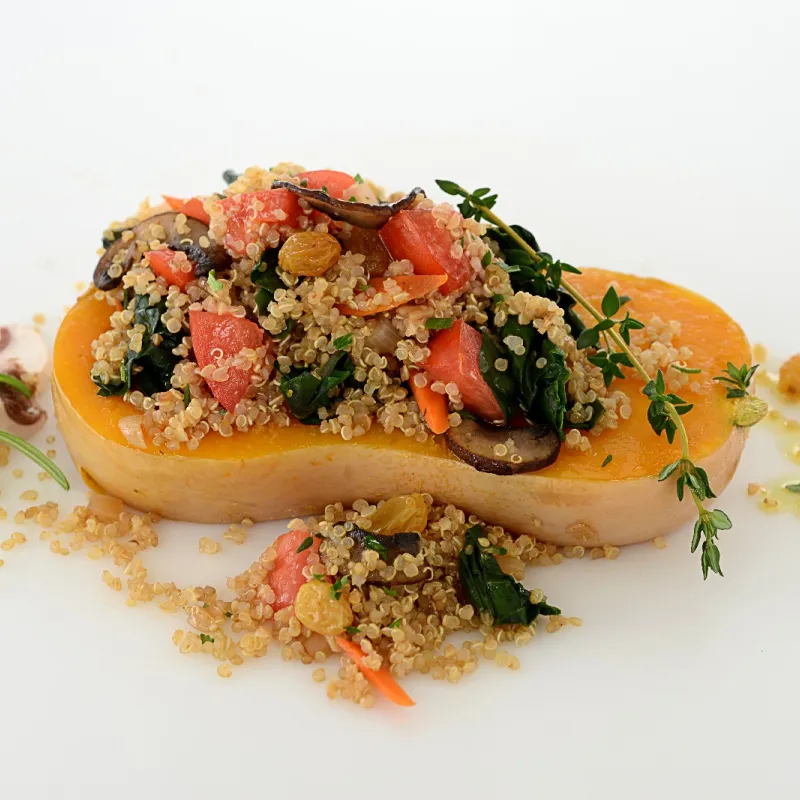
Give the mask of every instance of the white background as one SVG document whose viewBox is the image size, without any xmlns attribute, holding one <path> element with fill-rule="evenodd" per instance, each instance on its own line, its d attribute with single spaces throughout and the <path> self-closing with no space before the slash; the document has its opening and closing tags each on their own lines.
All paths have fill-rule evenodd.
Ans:
<svg viewBox="0 0 800 800">
<path fill-rule="evenodd" d="M 361 172 L 392 188 L 431 187 L 438 176 L 500 192 L 500 213 L 533 229 L 546 249 L 570 261 L 665 277 L 710 295 L 780 357 L 798 349 L 798 100 L 800 8 L 796 2 L 404 2 L 76 2 L 4 2 L 0 53 L 1 321 L 27 321 L 36 310 L 48 312 L 50 336 L 77 280 L 90 279 L 100 232 L 109 220 L 125 216 L 145 195 L 202 193 L 218 189 L 221 169 L 288 160 Z M 381 706 L 370 714 L 327 699 L 305 669 L 273 657 L 238 670 L 230 681 L 217 679 L 210 659 L 180 657 L 169 638 L 181 621 L 148 607 L 131 610 L 100 582 L 100 566 L 80 556 L 57 558 L 38 540 L 7 554 L 0 576 L 0 797 L 305 797 L 428 796 L 493 797 L 505 792 L 552 797 L 797 797 L 799 521 L 757 514 L 743 491 L 747 482 L 792 471 L 768 431 L 757 431 L 723 504 L 737 524 L 723 540 L 724 579 L 703 583 L 684 530 L 663 553 L 648 545 L 626 550 L 616 563 L 571 563 L 530 577 L 585 626 L 542 637 L 521 653 L 523 670 L 515 674 L 486 665 L 458 688 L 417 677 L 408 684 L 419 705 L 409 712 Z M 260 526 L 245 549 L 228 544 L 216 558 L 197 555 L 198 528 L 172 526 L 162 532 L 163 552 L 150 557 L 154 578 L 218 584 L 250 562 L 280 526 Z M 1 503 L 13 514 L 23 482 L 3 471 Z"/>
</svg>

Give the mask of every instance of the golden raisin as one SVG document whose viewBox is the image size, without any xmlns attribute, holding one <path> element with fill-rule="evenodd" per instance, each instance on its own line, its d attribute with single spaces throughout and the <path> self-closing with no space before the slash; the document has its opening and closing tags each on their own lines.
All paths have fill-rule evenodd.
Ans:
<svg viewBox="0 0 800 800">
<path fill-rule="evenodd" d="M 325 581 L 312 580 L 300 587 L 294 603 L 294 612 L 298 620 L 309 629 L 316 633 L 323 635 L 337 635 L 342 633 L 353 623 L 353 614 L 349 601 L 344 595 L 340 595 L 338 599 L 331 593 L 331 584 Z"/>
<path fill-rule="evenodd" d="M 428 514 L 428 507 L 422 495 L 418 493 L 409 495 L 393 497 L 379 507 L 372 518 L 372 532 L 382 535 L 391 535 L 403 532 L 413 532 L 422 533 L 427 526 Z"/>
<path fill-rule="evenodd" d="M 796 354 L 787 360 L 780 368 L 779 381 L 779 390 L 784 394 L 792 398 L 800 398 L 800 354 Z"/>
<path fill-rule="evenodd" d="M 341 247 L 337 239 L 326 233 L 315 231 L 298 232 L 291 236 L 279 251 L 279 264 L 282 269 L 291 274 L 303 276 L 319 276 L 323 274 L 338 261 L 341 253 Z"/>
</svg>

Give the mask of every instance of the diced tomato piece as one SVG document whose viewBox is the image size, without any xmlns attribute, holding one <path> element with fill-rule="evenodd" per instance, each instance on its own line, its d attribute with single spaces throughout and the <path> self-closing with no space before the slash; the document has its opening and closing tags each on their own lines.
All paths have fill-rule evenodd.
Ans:
<svg viewBox="0 0 800 800">
<path fill-rule="evenodd" d="M 431 355 L 423 366 L 430 383 L 440 381 L 446 384 L 453 381 L 458 387 L 465 407 L 485 420 L 498 422 L 503 420 L 502 410 L 496 398 L 480 372 L 479 357 L 482 341 L 481 334 L 462 320 L 458 320 L 451 328 L 435 335 L 430 344 Z"/>
<path fill-rule="evenodd" d="M 194 197 L 187 200 L 166 195 L 162 195 L 167 204 L 174 210 L 182 213 L 189 217 L 200 221 L 208 225 L 210 222 L 210 218 L 203 206 L 203 201 L 198 197 Z"/>
<path fill-rule="evenodd" d="M 228 315 L 222 315 L 204 311 L 190 311 L 190 330 L 196 360 L 201 369 L 209 364 L 215 364 L 220 353 L 222 358 L 235 357 L 244 348 L 256 349 L 263 344 L 263 331 L 258 325 L 245 319 Z M 205 380 L 212 394 L 229 413 L 233 413 L 237 405 L 249 387 L 251 370 L 231 365 L 228 369 L 228 379 L 224 381 Z"/>
<path fill-rule="evenodd" d="M 469 258 L 465 253 L 459 258 L 455 258 L 450 252 L 454 243 L 448 231 L 437 226 L 432 211 L 423 209 L 412 209 L 396 213 L 380 230 L 380 236 L 392 256 L 395 260 L 408 259 L 413 263 L 415 273 L 420 274 L 438 275 L 445 274 L 448 279 L 441 291 L 445 294 L 451 294 L 461 289 L 469 280 L 472 272 Z"/>
<path fill-rule="evenodd" d="M 146 258 L 153 271 L 156 275 L 164 278 L 168 284 L 175 285 L 183 289 L 194 279 L 194 268 L 189 272 L 185 272 L 176 267 L 173 269 L 173 258 L 178 254 L 174 250 L 167 248 L 151 251 L 146 254 Z"/>
<path fill-rule="evenodd" d="M 337 199 L 344 199 L 344 192 L 354 185 L 355 181 L 354 177 L 346 173 L 332 170 L 315 170 L 298 174 L 296 178 L 301 181 L 305 180 L 307 188 L 319 190 L 325 188 L 330 196 Z"/>
<path fill-rule="evenodd" d="M 279 610 L 293 604 L 299 590 L 307 581 L 302 570 L 308 565 L 310 554 L 319 552 L 320 540 L 312 536 L 307 530 L 295 529 L 279 536 L 274 543 L 277 552 L 277 556 L 273 570 L 268 574 L 268 581 L 276 596 L 276 600 L 273 606 L 273 610 Z M 298 553 L 297 550 L 309 537 L 313 538 L 310 546 Z"/>
<path fill-rule="evenodd" d="M 299 217 L 303 213 L 296 196 L 287 189 L 272 189 L 235 195 L 220 201 L 227 222 L 227 226 L 224 243 L 227 249 L 234 255 L 241 257 L 246 256 L 246 246 L 251 243 L 264 244 L 261 229 L 261 225 L 297 227 Z"/>
</svg>

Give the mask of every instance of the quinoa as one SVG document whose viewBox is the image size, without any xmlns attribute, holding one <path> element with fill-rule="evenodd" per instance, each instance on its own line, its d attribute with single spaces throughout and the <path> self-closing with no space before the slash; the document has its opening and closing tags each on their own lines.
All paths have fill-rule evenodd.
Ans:
<svg viewBox="0 0 800 800">
<path fill-rule="evenodd" d="M 376 670 L 386 667 L 399 680 L 415 672 L 456 684 L 487 660 L 504 669 L 518 670 L 521 662 L 508 649 L 534 640 L 538 624 L 493 626 L 491 619 L 479 613 L 463 595 L 458 578 L 458 560 L 467 529 L 481 521 L 452 505 L 435 504 L 429 495 L 411 495 L 422 518 L 422 546 L 417 556 L 406 554 L 390 563 L 384 562 L 378 552 L 365 548 L 357 554 L 351 526 L 374 530 L 382 507 L 381 525 L 386 524 L 385 501 L 376 505 L 360 499 L 347 509 L 340 502 L 326 507 L 322 515 L 308 520 L 291 520 L 288 527 L 319 541 L 318 553 L 311 549 L 303 573 L 308 585 L 324 588 L 320 596 L 328 599 L 334 580 L 343 585 L 337 602 L 348 607 L 350 623 L 342 632 L 364 655 L 363 666 Z M 375 703 L 374 690 L 357 665 L 341 652 L 334 633 L 322 635 L 299 621 L 295 606 L 280 607 L 270 581 L 279 551 L 274 542 L 243 572 L 228 579 L 224 586 L 182 586 L 167 580 L 152 581 L 144 562 L 147 550 L 158 546 L 157 515 L 130 513 L 114 498 L 93 493 L 88 503 L 51 522 L 45 532 L 57 535 L 48 545 L 53 554 L 64 555 L 83 550 L 90 559 L 110 561 L 100 577 L 111 590 L 124 596 L 129 607 L 152 602 L 165 613 L 185 613 L 186 625 L 175 630 L 171 640 L 182 654 L 203 654 L 217 661 L 216 674 L 227 679 L 249 659 L 265 657 L 272 648 L 284 660 L 313 666 L 312 681 L 326 685 L 327 697 L 348 699 L 367 709 Z M 526 535 L 513 537 L 500 526 L 483 525 L 481 544 L 496 549 L 499 566 L 519 581 L 528 567 L 558 564 L 563 557 L 583 557 L 583 547 L 559 549 Z M 555 615 L 541 624 L 548 632 L 582 624 L 579 618 Z M 8 550 L 26 539 L 20 532 L 2 545 Z M 540 588 L 530 591 L 532 603 L 546 600 Z M 396 583 L 398 570 L 415 581 Z M 253 523 L 245 519 L 236 525 L 247 530 Z"/>
<path fill-rule="evenodd" d="M 366 316 L 347 315 L 341 309 L 379 310 L 409 298 L 396 279 L 413 273 L 414 265 L 408 260 L 392 260 L 375 273 L 374 254 L 350 225 L 318 214 L 300 197 L 296 220 L 277 208 L 268 222 L 242 229 L 240 214 L 255 220 L 265 205 L 254 192 L 270 189 L 275 179 L 297 183 L 303 167 L 284 162 L 269 169 L 250 167 L 221 194 L 204 198 L 204 207 L 210 218 L 207 237 L 201 237 L 200 246 L 223 245 L 232 259 L 230 269 L 212 281 L 202 275 L 182 285 L 170 285 L 150 267 L 148 253 L 165 247 L 166 231 L 155 223 L 135 235 L 132 228 L 162 210 L 145 203 L 127 220 L 110 224 L 103 241 L 111 242 L 118 237 L 136 246 L 133 266 L 123 275 L 120 263 L 110 266 L 108 275 L 122 279 L 118 287 L 95 295 L 117 307 L 110 315 L 110 327 L 93 342 L 91 376 L 98 385 L 122 394 L 133 410 L 122 431 L 135 447 L 151 444 L 169 451 L 194 450 L 210 432 L 226 437 L 242 434 L 255 427 L 291 425 L 292 416 L 283 387 L 284 379 L 306 369 L 318 376 L 342 346 L 352 363 L 352 378 L 318 409 L 314 421 L 322 432 L 351 441 L 376 427 L 425 442 L 431 435 L 410 388 L 428 384 L 422 368 L 431 354 L 429 320 L 456 319 L 479 327 L 492 321 L 498 330 L 512 317 L 534 329 L 564 351 L 569 372 L 565 446 L 583 452 L 591 451 L 591 438 L 631 417 L 630 398 L 622 391 L 606 387 L 600 368 L 589 362 L 587 350 L 579 350 L 561 308 L 552 300 L 512 289 L 498 246 L 486 236 L 486 225 L 464 217 L 451 205 L 418 195 L 412 208 L 431 212 L 437 229 L 446 233 L 451 256 L 468 264 L 469 275 L 461 289 L 446 295 L 437 293 Z M 218 348 L 211 362 L 201 368 L 192 344 L 189 314 L 199 310 L 254 321 L 266 335 L 265 345 L 226 355 Z M 296 234 L 327 236 L 336 260 L 320 274 L 276 268 L 278 283 L 266 305 L 252 279 L 253 270 Z M 672 392 L 687 384 L 688 376 L 668 366 L 689 360 L 692 350 L 672 345 L 681 325 L 655 318 L 633 334 L 631 348 L 651 376 L 663 369 Z M 130 385 L 139 357 L 149 347 L 167 342 L 175 364 L 166 389 L 148 395 Z M 212 392 L 207 381 L 223 384 L 236 375 L 245 375 L 245 393 L 228 412 Z M 448 399 L 450 425 L 458 425 L 464 404 L 457 384 L 431 381 L 430 388 Z M 354 183 L 343 195 L 367 204 L 387 199 L 381 188 L 368 181 Z M 149 332 L 137 318 L 137 310 L 158 308 L 159 333 Z M 193 267 L 183 252 L 170 259 L 173 271 L 187 274 Z M 522 337 L 508 335 L 504 344 L 512 355 L 525 353 Z M 496 358 L 493 366 L 502 373 L 510 369 L 507 358 Z M 385 279 L 379 292 L 367 283 L 378 273 Z M 583 426 L 592 419 L 596 423 L 588 434 L 570 426 Z M 176 227 L 188 224 L 185 215 L 177 214 Z M 596 405 L 603 414 L 596 420 Z"/>
</svg>

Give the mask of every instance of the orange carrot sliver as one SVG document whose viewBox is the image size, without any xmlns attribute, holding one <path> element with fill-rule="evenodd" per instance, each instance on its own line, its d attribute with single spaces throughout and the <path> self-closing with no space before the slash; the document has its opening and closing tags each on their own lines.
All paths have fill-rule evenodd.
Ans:
<svg viewBox="0 0 800 800">
<path fill-rule="evenodd" d="M 336 636 L 336 642 L 345 654 L 355 662 L 365 677 L 388 699 L 398 705 L 407 707 L 414 706 L 415 702 L 408 696 L 391 674 L 388 668 L 384 667 L 376 671 L 363 666 L 364 654 L 359 646 L 342 636 Z"/>
<path fill-rule="evenodd" d="M 433 391 L 428 385 L 420 387 L 416 385 L 413 373 L 410 378 L 410 383 L 413 395 L 420 409 L 422 415 L 430 430 L 435 434 L 443 434 L 450 428 L 448 405 L 445 396 Z"/>
<path fill-rule="evenodd" d="M 401 300 L 378 304 L 371 298 L 363 293 L 355 296 L 356 308 L 344 304 L 336 306 L 342 314 L 362 317 L 374 315 L 400 306 L 413 300 L 427 296 L 442 286 L 447 280 L 447 275 L 401 275 L 390 277 L 376 277 L 369 280 L 369 286 L 375 289 L 377 293 L 383 293 L 386 281 L 393 280 L 406 296 Z"/>
<path fill-rule="evenodd" d="M 187 200 L 166 195 L 162 195 L 165 201 L 173 210 L 178 211 L 186 215 L 187 217 L 195 219 L 208 225 L 210 221 L 210 217 L 203 207 L 203 202 L 199 197 L 194 197 Z"/>
</svg>

